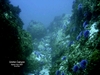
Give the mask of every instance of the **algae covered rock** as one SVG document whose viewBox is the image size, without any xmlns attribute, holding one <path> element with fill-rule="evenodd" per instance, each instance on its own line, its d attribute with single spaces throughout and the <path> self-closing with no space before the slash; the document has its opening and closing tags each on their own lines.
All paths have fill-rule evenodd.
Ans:
<svg viewBox="0 0 100 75">
<path fill-rule="evenodd" d="M 90 75 L 94 73 L 95 74 L 100 74 L 99 70 L 100 72 L 100 51 L 99 50 L 95 50 L 92 54 L 90 59 L 89 64 L 87 67 L 87 69 L 88 75 Z"/>
<path fill-rule="evenodd" d="M 33 40 L 34 39 L 36 38 L 39 39 L 45 36 L 46 32 L 46 30 L 43 24 L 38 22 L 33 21 L 32 20 L 27 28 L 27 30 L 31 35 Z"/>
<path fill-rule="evenodd" d="M 13 13 L 14 9 L 10 9 L 14 7 L 7 2 L 5 2 L 10 0 L 0 0 L 0 8 L 2 7 L 2 9 L 0 9 L 0 41 L 1 41 L 0 44 L 1 51 L 0 54 L 1 59 L 0 59 L 2 66 L 0 67 L 1 69 L 1 73 L 3 73 L 3 75 L 25 75 L 24 72 L 25 74 L 25 69 L 27 69 L 31 64 L 31 62 L 28 60 L 30 54 L 32 53 L 33 49 L 32 42 L 32 38 L 30 34 L 24 30 L 22 28 L 23 25 L 21 19 L 19 18 L 18 13 L 14 12 Z M 34 69 L 34 67 L 32 67 L 31 70 L 29 68 L 29 72 L 30 71 Z M 35 59 L 31 60 L 33 61 Z M 32 62 L 33 64 L 35 63 Z M 27 65 L 28 64 L 30 65 Z"/>
</svg>

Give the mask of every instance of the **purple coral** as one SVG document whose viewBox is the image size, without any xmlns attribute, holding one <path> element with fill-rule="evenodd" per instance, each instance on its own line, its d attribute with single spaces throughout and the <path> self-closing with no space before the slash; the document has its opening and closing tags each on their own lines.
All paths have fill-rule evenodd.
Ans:
<svg viewBox="0 0 100 75">
<path fill-rule="evenodd" d="M 56 75 L 61 75 L 61 73 L 58 69 L 56 72 Z"/>
<path fill-rule="evenodd" d="M 84 29 L 88 26 L 88 22 L 86 20 L 83 24 Z"/>
<path fill-rule="evenodd" d="M 80 63 L 80 67 L 81 69 L 85 69 L 86 68 L 87 60 L 82 60 Z"/>
<path fill-rule="evenodd" d="M 84 37 L 87 38 L 88 38 L 90 33 L 89 30 L 85 30 L 83 33 Z"/>
<path fill-rule="evenodd" d="M 82 8 L 82 4 L 80 4 L 82 3 L 78 4 L 78 10 L 81 10 Z"/>
<path fill-rule="evenodd" d="M 61 75 L 65 75 L 63 71 Z"/>
<path fill-rule="evenodd" d="M 64 56 L 60 59 L 65 60 L 66 60 L 66 56 Z"/>
<path fill-rule="evenodd" d="M 81 31 L 77 37 L 76 39 L 79 40 L 81 38 L 83 31 Z"/>
<path fill-rule="evenodd" d="M 72 69 L 74 71 L 72 72 L 77 72 L 79 69 L 78 65 L 74 65 Z"/>
</svg>

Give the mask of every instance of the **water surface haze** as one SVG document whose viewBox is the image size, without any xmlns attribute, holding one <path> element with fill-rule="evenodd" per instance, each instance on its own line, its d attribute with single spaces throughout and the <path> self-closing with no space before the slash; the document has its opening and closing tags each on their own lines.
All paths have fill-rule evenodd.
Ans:
<svg viewBox="0 0 100 75">
<path fill-rule="evenodd" d="M 71 14 L 73 0 L 9 0 L 11 1 L 11 5 L 12 4 L 15 6 L 19 6 L 21 10 L 20 17 L 24 23 L 24 29 L 26 29 L 26 27 L 30 24 L 28 23 L 32 20 L 36 21 L 41 22 L 47 27 L 50 23 L 51 22 L 52 22 L 55 16 L 58 16 L 64 14 L 62 13 Z"/>
</svg>

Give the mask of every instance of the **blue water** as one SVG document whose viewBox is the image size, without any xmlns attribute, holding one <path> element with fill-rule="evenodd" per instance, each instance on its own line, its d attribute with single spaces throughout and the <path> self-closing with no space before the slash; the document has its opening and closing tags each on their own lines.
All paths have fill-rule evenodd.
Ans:
<svg viewBox="0 0 100 75">
<path fill-rule="evenodd" d="M 21 18 L 24 23 L 24 27 L 23 27 L 25 30 L 31 20 L 33 20 L 41 22 L 47 27 L 53 20 L 55 16 L 58 16 L 64 14 L 62 13 L 71 14 L 73 0 L 9 0 L 11 1 L 11 4 L 15 5 L 13 6 L 18 6 L 22 9 L 21 10 L 20 16 Z"/>
</svg>

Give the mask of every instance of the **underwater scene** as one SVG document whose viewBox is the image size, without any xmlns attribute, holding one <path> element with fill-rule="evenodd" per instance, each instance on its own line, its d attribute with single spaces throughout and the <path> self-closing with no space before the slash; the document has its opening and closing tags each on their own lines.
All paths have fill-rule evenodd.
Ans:
<svg viewBox="0 0 100 75">
<path fill-rule="evenodd" d="M 100 0 L 0 0 L 0 41 L 0 61 L 1 75 L 100 75 Z"/>
</svg>

